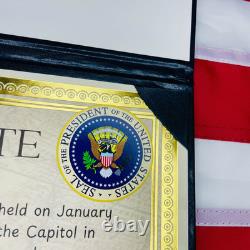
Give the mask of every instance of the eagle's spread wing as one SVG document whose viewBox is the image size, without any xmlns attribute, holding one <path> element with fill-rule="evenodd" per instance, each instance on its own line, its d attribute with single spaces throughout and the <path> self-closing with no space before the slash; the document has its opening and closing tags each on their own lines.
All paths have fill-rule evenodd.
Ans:
<svg viewBox="0 0 250 250">
<path fill-rule="evenodd" d="M 98 159 L 100 158 L 100 154 L 98 150 L 99 146 L 95 139 L 91 133 L 90 134 L 89 132 L 88 137 L 91 143 L 91 150 L 95 158 Z"/>
<path fill-rule="evenodd" d="M 116 153 L 114 154 L 114 158 L 113 160 L 115 161 L 119 159 L 123 152 L 124 147 L 127 140 L 127 136 L 124 136 L 117 146 Z"/>
</svg>

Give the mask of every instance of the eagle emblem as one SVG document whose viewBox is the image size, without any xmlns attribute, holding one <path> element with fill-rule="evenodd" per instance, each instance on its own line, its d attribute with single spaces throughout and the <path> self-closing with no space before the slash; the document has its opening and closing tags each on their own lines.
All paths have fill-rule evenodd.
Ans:
<svg viewBox="0 0 250 250">
<path fill-rule="evenodd" d="M 128 138 L 124 133 L 116 128 L 109 126 L 100 127 L 95 129 L 87 135 L 90 141 L 92 154 L 96 158 L 92 160 L 86 151 L 83 158 L 85 157 L 84 162 L 86 169 L 93 169 L 96 174 L 96 169 L 101 168 L 100 175 L 104 178 L 110 177 L 113 173 L 119 176 L 123 168 L 122 166 L 118 166 L 116 162 L 121 156 L 123 152 L 125 144 Z"/>
</svg>

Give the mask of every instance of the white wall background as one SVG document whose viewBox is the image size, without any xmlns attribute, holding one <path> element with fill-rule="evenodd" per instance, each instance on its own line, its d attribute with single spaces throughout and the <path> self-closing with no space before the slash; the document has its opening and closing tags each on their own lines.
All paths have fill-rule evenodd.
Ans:
<svg viewBox="0 0 250 250">
<path fill-rule="evenodd" d="M 13 34 L 23 36 L 45 39 L 89 46 L 129 52 L 149 55 L 176 59 L 189 60 L 190 42 L 191 12 L 192 0 L 101 0 L 60 0 L 0 0 L 1 11 L 0 20 L 0 33 Z"/>
</svg>

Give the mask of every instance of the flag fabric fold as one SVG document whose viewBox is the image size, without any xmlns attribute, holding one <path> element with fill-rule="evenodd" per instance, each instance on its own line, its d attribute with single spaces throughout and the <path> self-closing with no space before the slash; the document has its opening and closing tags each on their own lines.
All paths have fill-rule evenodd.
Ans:
<svg viewBox="0 0 250 250">
<path fill-rule="evenodd" d="M 197 250 L 245 250 L 250 249 L 250 200 L 248 196 L 250 188 L 250 2 L 242 0 L 198 0 L 197 17 L 195 73 L 195 83 L 194 87 L 195 97 L 195 130 L 196 170 L 196 232 Z"/>
</svg>

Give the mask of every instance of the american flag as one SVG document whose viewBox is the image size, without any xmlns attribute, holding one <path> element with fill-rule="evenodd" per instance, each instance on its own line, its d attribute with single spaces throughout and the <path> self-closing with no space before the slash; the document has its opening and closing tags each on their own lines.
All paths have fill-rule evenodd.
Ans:
<svg viewBox="0 0 250 250">
<path fill-rule="evenodd" d="M 196 194 L 196 200 L 197 214 L 196 218 L 197 230 L 196 238 L 197 244 L 197 250 L 245 250 L 250 249 L 250 200 L 249 196 L 250 184 L 250 2 L 242 0 L 198 0 L 197 13 L 196 46 L 195 75 L 195 114 Z"/>
</svg>

